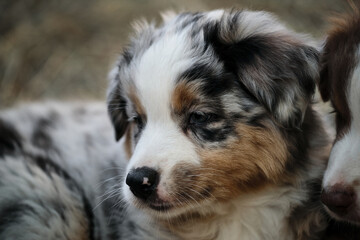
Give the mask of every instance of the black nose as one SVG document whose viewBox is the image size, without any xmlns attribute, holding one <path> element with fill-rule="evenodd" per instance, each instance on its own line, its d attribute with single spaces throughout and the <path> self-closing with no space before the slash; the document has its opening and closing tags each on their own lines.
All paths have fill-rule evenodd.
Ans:
<svg viewBox="0 0 360 240">
<path fill-rule="evenodd" d="M 324 189 L 321 195 L 321 201 L 333 212 L 341 216 L 346 214 L 349 213 L 354 205 L 356 199 L 356 195 L 353 188 L 350 186 L 336 185 L 326 189 Z"/>
<path fill-rule="evenodd" d="M 127 176 L 126 180 L 126 184 L 130 187 L 130 189 L 135 196 L 141 199 L 145 200 L 154 192 L 155 192 L 159 179 L 159 175 L 157 171 L 148 167 L 140 167 L 142 168 L 138 168 L 131 170 Z"/>
</svg>

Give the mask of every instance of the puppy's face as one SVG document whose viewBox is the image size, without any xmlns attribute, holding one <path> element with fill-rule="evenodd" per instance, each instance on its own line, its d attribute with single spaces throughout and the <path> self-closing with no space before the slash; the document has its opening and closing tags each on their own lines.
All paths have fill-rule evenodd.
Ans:
<svg viewBox="0 0 360 240">
<path fill-rule="evenodd" d="M 156 29 L 151 25 L 138 26 L 136 35 L 111 74 L 112 79 L 108 95 L 109 112 L 115 128 L 117 139 L 124 135 L 125 146 L 130 158 L 127 169 L 127 176 L 123 186 L 123 191 L 126 201 L 148 211 L 155 216 L 164 217 L 176 216 L 192 210 L 204 208 L 210 203 L 230 200 L 243 193 L 260 189 L 266 185 L 277 184 L 285 178 L 287 170 L 293 166 L 290 149 L 294 148 L 284 135 L 285 129 L 290 132 L 300 128 L 303 116 L 314 89 L 314 79 L 317 74 L 317 51 L 303 43 L 301 37 L 287 30 L 270 15 L 263 12 L 226 12 L 221 10 L 206 13 L 182 14 L 167 20 L 162 27 Z"/>
<path fill-rule="evenodd" d="M 324 100 L 331 100 L 335 111 L 337 133 L 330 157 L 328 166 L 324 176 L 323 185 L 324 190 L 322 196 L 323 201 L 332 216 L 338 219 L 360 224 L 360 147 L 360 110 L 359 106 L 360 100 L 360 67 L 359 63 L 360 57 L 360 17 L 357 15 L 337 20 L 334 28 L 329 35 L 324 49 L 324 53 L 322 58 L 323 64 L 321 72 L 320 90 Z"/>
</svg>

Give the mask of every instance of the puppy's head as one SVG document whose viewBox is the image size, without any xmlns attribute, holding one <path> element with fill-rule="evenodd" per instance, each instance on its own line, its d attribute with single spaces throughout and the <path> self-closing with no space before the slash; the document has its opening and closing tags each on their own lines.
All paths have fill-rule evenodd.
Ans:
<svg viewBox="0 0 360 240">
<path fill-rule="evenodd" d="M 184 13 L 169 19 L 159 28 L 145 24 L 137 27 L 137 33 L 120 58 L 116 67 L 111 74 L 112 78 L 108 95 L 109 111 L 118 140 L 125 134 L 125 145 L 130 158 L 123 190 L 126 200 L 160 217 L 175 216 L 190 210 L 199 209 L 215 201 L 228 201 L 248 191 L 255 191 L 266 185 L 277 184 L 284 179 L 295 153 L 290 151 L 288 136 L 300 129 L 305 112 L 314 90 L 314 80 L 317 76 L 317 50 L 305 44 L 304 38 L 288 30 L 271 15 L 265 12 L 231 11 L 220 10 L 204 13 Z"/>
<path fill-rule="evenodd" d="M 360 223 L 360 202 L 359 198 L 360 190 L 360 148 L 358 147 L 360 143 L 360 67 L 359 63 L 360 57 L 359 46 L 360 48 L 360 16 L 357 12 L 344 18 L 339 18 L 334 21 L 334 28 L 330 31 L 325 45 L 323 50 L 319 89 L 324 100 L 331 100 L 333 106 L 335 110 L 336 124 L 337 135 L 330 157 L 328 166 L 324 176 L 323 185 L 324 190 L 322 195 L 322 199 L 332 216 L 344 220 Z"/>
</svg>

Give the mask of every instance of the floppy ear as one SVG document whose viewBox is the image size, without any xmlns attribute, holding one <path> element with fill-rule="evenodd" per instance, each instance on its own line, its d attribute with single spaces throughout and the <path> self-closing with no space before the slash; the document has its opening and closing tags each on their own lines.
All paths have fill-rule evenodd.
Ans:
<svg viewBox="0 0 360 240">
<path fill-rule="evenodd" d="M 128 125 L 128 117 L 126 113 L 126 104 L 127 104 L 126 100 L 123 96 L 120 79 L 119 78 L 119 67 L 120 66 L 116 65 L 109 75 L 110 84 L 109 85 L 107 95 L 107 104 L 108 112 L 111 121 L 115 130 L 115 137 L 117 141 L 122 137 L 127 129 Z"/>
<path fill-rule="evenodd" d="M 239 74 L 240 79 L 247 88 L 256 98 L 275 118 L 275 119 L 286 127 L 300 127 L 302 123 L 305 113 L 315 91 L 316 81 L 318 77 L 318 51 L 314 48 L 309 46 L 290 43 L 285 44 L 286 39 L 276 38 L 278 39 L 268 39 L 261 49 L 268 49 L 268 51 L 261 50 L 264 55 L 260 60 L 260 56 L 254 63 L 255 66 L 249 68 L 248 72 Z M 244 66 L 240 63 L 239 67 Z"/>
<path fill-rule="evenodd" d="M 233 12 L 224 16 L 220 21 L 212 25 L 206 30 L 208 35 L 204 37 L 210 42 L 213 47 L 215 52 L 224 63 L 225 68 L 238 76 L 238 80 L 259 103 L 263 105 L 276 121 L 286 127 L 300 127 L 307 107 L 315 90 L 315 83 L 318 76 L 319 53 L 315 48 L 308 45 L 302 40 L 303 36 L 298 35 L 288 30 L 279 23 L 273 16 L 263 12 L 253 13 L 241 12 Z"/>
</svg>

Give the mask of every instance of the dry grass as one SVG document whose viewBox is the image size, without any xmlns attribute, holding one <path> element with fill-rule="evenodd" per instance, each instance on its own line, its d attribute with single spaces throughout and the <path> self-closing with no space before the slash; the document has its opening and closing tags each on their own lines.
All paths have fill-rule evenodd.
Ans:
<svg viewBox="0 0 360 240">
<path fill-rule="evenodd" d="M 310 33 L 317 37 L 321 37 L 326 29 L 326 18 L 334 12 L 343 12 L 347 7 L 344 0 L 272 0 L 268 1 L 258 0 L 187 0 L 183 1 L 171 0 L 103 0 L 99 1 L 91 0 L 28 0 L 24 1 L 4 0 L 0 2 L 0 108 L 12 105 L 20 101 L 29 101 L 47 99 L 103 99 L 106 88 L 106 77 L 108 69 L 123 45 L 130 30 L 129 23 L 143 15 L 148 19 L 158 19 L 158 12 L 169 9 L 194 11 L 233 7 L 266 10 L 276 13 L 284 21 L 296 30 Z"/>
</svg>

